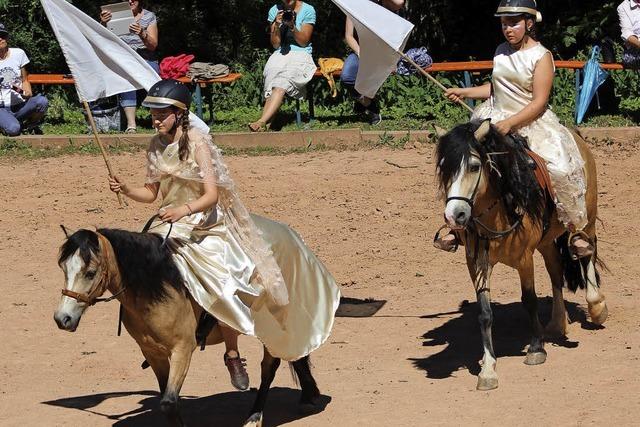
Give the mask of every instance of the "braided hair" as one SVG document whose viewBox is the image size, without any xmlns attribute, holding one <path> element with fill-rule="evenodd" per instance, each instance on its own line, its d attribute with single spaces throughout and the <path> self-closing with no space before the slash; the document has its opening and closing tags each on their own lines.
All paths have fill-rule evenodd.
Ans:
<svg viewBox="0 0 640 427">
<path fill-rule="evenodd" d="M 190 126 L 189 115 L 188 111 L 184 111 L 181 119 L 180 123 L 182 130 L 182 134 L 179 140 L 179 158 L 182 162 L 187 158 L 189 150 L 189 136 L 188 132 Z"/>
</svg>

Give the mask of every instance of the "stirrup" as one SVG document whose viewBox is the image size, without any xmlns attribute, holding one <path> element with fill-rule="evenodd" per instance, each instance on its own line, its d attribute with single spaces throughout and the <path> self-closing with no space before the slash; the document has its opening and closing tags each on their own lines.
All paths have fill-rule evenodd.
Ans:
<svg viewBox="0 0 640 427">
<path fill-rule="evenodd" d="M 442 240 L 440 236 L 440 232 L 444 229 L 451 229 L 445 224 L 437 230 L 436 234 L 435 234 L 433 242 L 433 246 L 438 249 L 453 253 L 457 251 L 459 245 L 458 240 L 456 235 L 451 232 L 446 234 L 452 234 L 455 238 L 449 242 Z"/>
<path fill-rule="evenodd" d="M 581 231 L 570 232 L 567 243 L 568 247 L 572 260 L 576 261 L 581 258 L 589 257 L 593 256 L 595 250 L 590 237 L 585 231 L 579 230 Z M 587 242 L 590 245 L 586 247 L 576 247 L 572 244 L 576 238 L 581 238 Z"/>
</svg>

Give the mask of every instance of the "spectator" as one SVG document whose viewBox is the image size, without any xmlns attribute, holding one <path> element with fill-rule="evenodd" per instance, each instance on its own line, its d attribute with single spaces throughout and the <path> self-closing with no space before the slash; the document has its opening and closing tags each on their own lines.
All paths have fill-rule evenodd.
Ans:
<svg viewBox="0 0 640 427">
<path fill-rule="evenodd" d="M 121 39 L 140 55 L 158 73 L 160 72 L 156 50 L 158 45 L 158 29 L 156 15 L 152 12 L 143 8 L 143 1 L 137 0 L 129 0 L 129 5 L 134 16 L 135 22 L 129 26 L 130 33 L 126 35 L 121 36 Z M 133 91 L 120 94 L 120 104 L 124 111 L 127 121 L 127 126 L 126 133 L 136 133 L 137 128 L 136 123 L 136 117 L 137 95 L 136 91 Z M 100 20 L 102 24 L 106 26 L 112 16 L 111 12 L 103 10 L 100 15 Z"/>
<path fill-rule="evenodd" d="M 28 73 L 25 67 L 30 62 L 25 52 L 18 48 L 9 48 L 9 33 L 4 25 L 0 22 L 0 131 L 9 136 L 17 136 L 27 127 L 34 128 L 42 121 L 48 107 L 48 101 L 44 96 L 40 95 L 33 96 L 32 88 L 28 80 Z"/>
<path fill-rule="evenodd" d="M 623 62 L 625 67 L 634 68 L 640 68 L 640 0 L 624 0 L 617 8 L 619 19 L 621 32 L 621 36 L 625 43 L 624 55 Z"/>
<path fill-rule="evenodd" d="M 312 78 L 317 68 L 312 57 L 312 50 L 311 39 L 316 21 L 316 13 L 313 6 L 298 0 L 282 0 L 282 4 L 272 6 L 267 17 L 270 24 L 270 41 L 275 51 L 270 57 L 263 71 L 265 104 L 262 115 L 259 120 L 248 125 L 251 132 L 260 132 L 266 130 L 266 126 L 271 122 L 284 100 L 285 94 L 297 99 L 303 99 L 306 93 L 306 85 Z"/>
<path fill-rule="evenodd" d="M 354 107 L 355 112 L 359 114 L 366 114 L 371 125 L 378 125 L 382 120 L 378 103 L 375 99 L 371 99 L 358 93 L 355 89 L 355 84 L 359 66 L 359 54 L 360 49 L 358 36 L 351 19 L 347 16 L 345 24 L 345 41 L 353 52 L 346 58 L 341 77 L 342 82 L 348 89 L 355 100 Z M 398 12 L 404 5 L 404 0 L 371 0 L 378 4 L 394 12 Z"/>
</svg>

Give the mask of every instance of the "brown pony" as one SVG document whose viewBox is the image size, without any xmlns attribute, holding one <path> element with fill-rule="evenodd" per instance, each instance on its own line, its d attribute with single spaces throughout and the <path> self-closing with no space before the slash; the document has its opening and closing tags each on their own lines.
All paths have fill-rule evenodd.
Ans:
<svg viewBox="0 0 640 427">
<path fill-rule="evenodd" d="M 600 325 L 606 320 L 608 311 L 599 286 L 598 262 L 596 253 L 590 258 L 574 260 L 568 248 L 569 234 L 558 220 L 552 198 L 538 183 L 534 174 L 535 167 L 524 149 L 525 140 L 501 136 L 487 121 L 480 123 L 470 123 L 459 125 L 440 138 L 437 150 L 437 173 L 441 191 L 446 197 L 446 217 L 453 218 L 456 224 L 447 224 L 454 230 L 465 250 L 468 269 L 476 291 L 480 312 L 479 318 L 484 349 L 484 355 L 477 385 L 478 390 L 489 390 L 497 387 L 496 360 L 491 335 L 492 315 L 490 303 L 490 279 L 493 266 L 499 262 L 517 270 L 520 278 L 523 304 L 529 314 L 533 335 L 524 363 L 532 365 L 544 363 L 546 356 L 544 348 L 544 332 L 538 317 L 537 299 L 534 282 L 534 253 L 537 249 L 542 255 L 552 282 L 553 294 L 552 318 L 546 329 L 546 336 L 564 336 L 567 331 L 567 320 L 562 289 L 565 282 L 571 291 L 586 287 L 586 297 L 590 317 L 593 323 Z M 587 188 L 586 199 L 589 222 L 584 231 L 596 248 L 597 186 L 595 161 L 583 139 L 574 134 L 585 165 Z"/>
<path fill-rule="evenodd" d="M 71 332 L 75 331 L 85 310 L 96 303 L 117 299 L 122 305 L 122 321 L 126 329 L 138 344 L 146 360 L 157 377 L 161 395 L 160 409 L 167 417 L 171 425 L 183 426 L 178 406 L 179 393 L 188 371 L 192 355 L 197 346 L 196 331 L 202 310 L 195 302 L 183 285 L 183 280 L 162 237 L 151 233 L 137 233 L 112 229 L 100 229 L 96 231 L 80 230 L 70 235 L 60 249 L 59 264 L 65 275 L 65 288 L 54 318 L 59 328 Z M 266 398 L 281 359 L 271 356 L 265 347 L 261 368 L 261 383 L 258 394 L 245 426 L 261 426 Z M 310 369 L 308 356 L 291 363 L 302 388 L 300 403 L 311 408 L 320 395 Z M 217 323 L 203 339 L 209 345 L 221 343 L 223 339 Z M 107 290 L 113 295 L 108 298 L 100 298 Z"/>
</svg>

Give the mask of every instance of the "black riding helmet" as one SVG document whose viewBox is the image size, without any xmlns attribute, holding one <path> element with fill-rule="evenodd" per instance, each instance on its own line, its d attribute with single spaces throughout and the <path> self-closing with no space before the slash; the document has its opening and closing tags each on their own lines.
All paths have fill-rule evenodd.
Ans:
<svg viewBox="0 0 640 427">
<path fill-rule="evenodd" d="M 542 22 L 542 17 L 541 13 L 537 11 L 537 4 L 535 0 L 501 0 L 495 15 L 496 17 L 507 16 L 512 16 L 529 15 L 537 22 Z"/>
<path fill-rule="evenodd" d="M 162 80 L 156 83 L 150 88 L 146 97 L 142 103 L 144 107 L 161 109 L 172 106 L 188 112 L 191 102 L 191 94 L 188 88 L 180 82 L 172 79 L 168 79 L 166 80 Z"/>
</svg>

